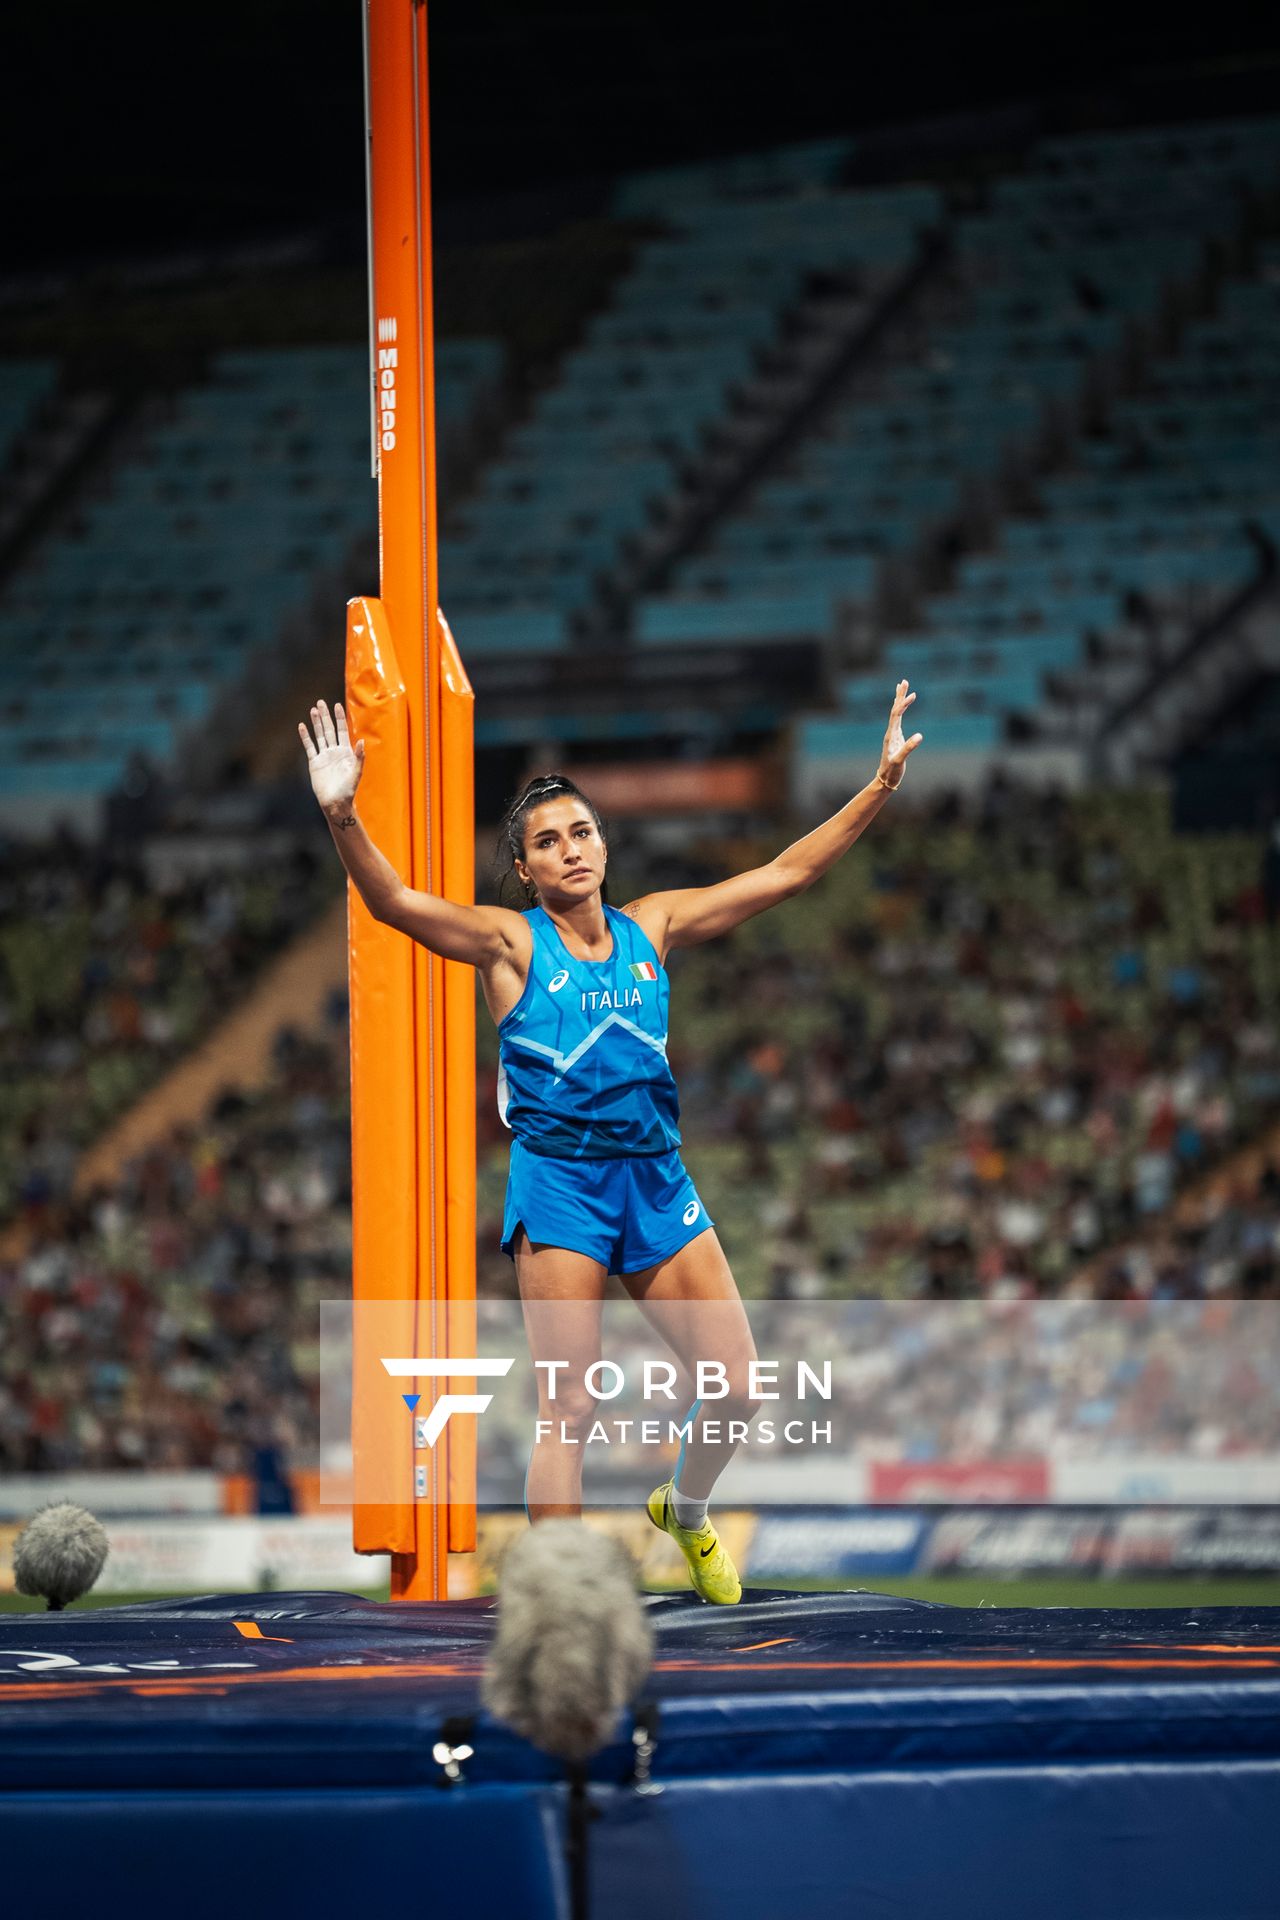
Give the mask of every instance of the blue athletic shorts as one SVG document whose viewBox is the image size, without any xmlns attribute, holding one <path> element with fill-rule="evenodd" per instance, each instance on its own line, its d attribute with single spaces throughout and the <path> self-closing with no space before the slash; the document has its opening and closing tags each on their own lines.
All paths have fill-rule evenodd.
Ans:
<svg viewBox="0 0 1280 1920">
<path fill-rule="evenodd" d="M 660 1155 L 589 1160 L 552 1158 L 534 1154 L 517 1139 L 511 1145 L 501 1248 L 513 1257 L 516 1231 L 522 1223 L 530 1241 L 580 1252 L 603 1263 L 611 1274 L 628 1274 L 646 1269 L 669 1257 L 713 1224 L 676 1149 Z"/>
</svg>

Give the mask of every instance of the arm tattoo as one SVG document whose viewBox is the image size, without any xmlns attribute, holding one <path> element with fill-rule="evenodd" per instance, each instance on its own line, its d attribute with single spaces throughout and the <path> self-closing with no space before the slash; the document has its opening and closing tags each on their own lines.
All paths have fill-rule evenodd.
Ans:
<svg viewBox="0 0 1280 1920">
<path fill-rule="evenodd" d="M 623 913 L 634 920 L 638 920 L 639 916 L 639 901 L 633 901 L 621 909 Z"/>
<path fill-rule="evenodd" d="M 336 826 L 342 829 L 350 828 L 356 824 L 356 816 L 352 814 L 345 817 L 339 818 L 333 822 Z"/>
</svg>

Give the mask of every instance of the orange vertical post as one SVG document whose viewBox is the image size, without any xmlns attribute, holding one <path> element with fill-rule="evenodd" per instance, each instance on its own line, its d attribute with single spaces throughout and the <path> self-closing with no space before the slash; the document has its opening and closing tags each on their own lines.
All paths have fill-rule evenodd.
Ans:
<svg viewBox="0 0 1280 1920">
<path fill-rule="evenodd" d="M 398 870 L 412 887 L 469 902 L 473 899 L 470 689 L 450 638 L 447 667 L 438 610 L 427 39 L 427 12 L 422 0 L 365 0 L 365 60 L 369 154 L 371 409 L 379 510 L 381 600 L 360 602 L 365 629 L 386 636 L 382 653 L 395 661 L 404 718 L 404 775 L 399 785 L 405 858 Z M 388 1179 L 376 1160 L 380 1142 L 398 1168 L 402 1156 L 389 1142 L 396 1127 L 412 1139 L 412 1180 L 384 1200 L 397 1219 L 354 1239 L 354 1298 L 412 1301 L 411 1352 L 440 1357 L 450 1352 L 450 1300 L 459 1301 L 462 1334 L 474 1328 L 474 1298 L 474 981 L 383 926 L 357 923 L 352 970 L 353 1180 L 382 1193 Z M 402 1403 L 389 1394 L 399 1435 L 379 1416 L 357 1405 L 352 1423 L 357 1443 L 406 1447 L 406 1473 L 424 1475 L 425 1487 L 402 1501 L 397 1467 L 395 1501 L 360 1503 L 360 1453 L 356 1446 L 356 1548 L 391 1552 L 391 1598 L 445 1598 L 449 1547 L 474 1540 L 474 1434 L 444 1432 L 434 1448 L 414 1453 Z M 408 1024 L 383 1030 L 382 1047 L 403 1057 L 405 1075 L 376 1061 L 368 1043 L 389 996 L 357 1006 L 357 996 L 392 962 L 375 954 L 397 946 L 408 971 Z M 348 640 L 348 698 L 364 673 L 354 619 Z M 368 1221 L 373 1210 L 362 1195 L 353 1210 Z"/>
<path fill-rule="evenodd" d="M 403 1301 L 403 1311 L 380 1309 L 375 1330 L 356 1315 L 353 1330 L 352 1458 L 353 1544 L 357 1552 L 417 1553 L 411 1429 L 398 1393 L 361 1391 L 361 1383 L 376 1377 L 378 1355 L 364 1353 L 370 1339 L 401 1353 L 415 1352 L 418 1254 L 416 1078 L 409 1040 L 414 1024 L 414 959 L 409 943 L 373 919 L 355 887 L 348 886 L 348 960 L 352 1101 L 352 1169 L 353 1290 L 356 1298 Z M 366 770 L 360 786 L 360 812 L 371 838 L 401 874 L 410 870 L 410 718 L 403 680 L 382 605 L 374 599 L 349 602 L 345 675 L 347 712 L 353 738 L 365 742 Z"/>
<path fill-rule="evenodd" d="M 444 963 L 446 1090 L 446 1189 L 447 1351 L 456 1354 L 476 1354 L 475 1266 L 476 1200 L 475 1032 L 476 986 L 473 968 L 454 962 Z M 441 807 L 443 834 L 444 891 L 448 898 L 468 901 L 474 898 L 474 696 L 449 625 L 441 612 L 438 617 L 441 652 Z M 448 1550 L 475 1551 L 476 1415 L 454 1415 L 449 1425 Z M 474 1379 L 451 1380 L 454 1391 L 475 1392 Z"/>
</svg>

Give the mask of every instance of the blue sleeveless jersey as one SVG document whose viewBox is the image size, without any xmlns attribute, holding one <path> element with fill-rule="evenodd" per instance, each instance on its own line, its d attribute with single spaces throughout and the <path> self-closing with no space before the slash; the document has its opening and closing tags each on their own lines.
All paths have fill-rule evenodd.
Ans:
<svg viewBox="0 0 1280 1920">
<path fill-rule="evenodd" d="M 633 920 L 606 905 L 604 912 L 613 936 L 613 953 L 601 963 L 573 958 L 547 914 L 538 906 L 526 913 L 533 936 L 533 957 L 523 996 L 499 1024 L 499 1113 L 527 1150 L 549 1157 L 599 1159 L 666 1153 L 680 1145 L 678 1092 L 666 1057 L 669 981 L 652 943 Z"/>
</svg>

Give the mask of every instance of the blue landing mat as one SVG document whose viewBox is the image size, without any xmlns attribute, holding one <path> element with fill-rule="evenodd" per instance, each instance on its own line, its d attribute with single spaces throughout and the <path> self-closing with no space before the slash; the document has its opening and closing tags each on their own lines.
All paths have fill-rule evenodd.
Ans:
<svg viewBox="0 0 1280 1920">
<path fill-rule="evenodd" d="M 690 1595 L 649 1600 L 658 1646 L 647 1695 L 661 1707 L 652 1796 L 633 1791 L 629 1719 L 591 1766 L 593 1912 L 770 1920 L 785 1914 L 943 1915 L 952 1920 L 1275 1920 L 1280 1872 L 1280 1609 L 1135 1610 L 957 1609 L 872 1595 L 752 1592 L 738 1609 L 705 1609 Z M 185 1915 L 219 1920 L 306 1900 L 321 1914 L 400 1888 L 419 1914 L 560 1916 L 566 1912 L 561 1843 L 565 1792 L 559 1767 L 478 1713 L 479 1676 L 494 1624 L 492 1602 L 388 1606 L 336 1594 L 272 1594 L 0 1618 L 0 1854 L 10 1895 L 37 1889 L 59 1847 L 94 1860 L 95 1887 L 122 1912 L 170 1911 L 177 1873 Z M 445 1719 L 476 1715 L 463 1785 L 446 1789 L 432 1752 Z"/>
</svg>

